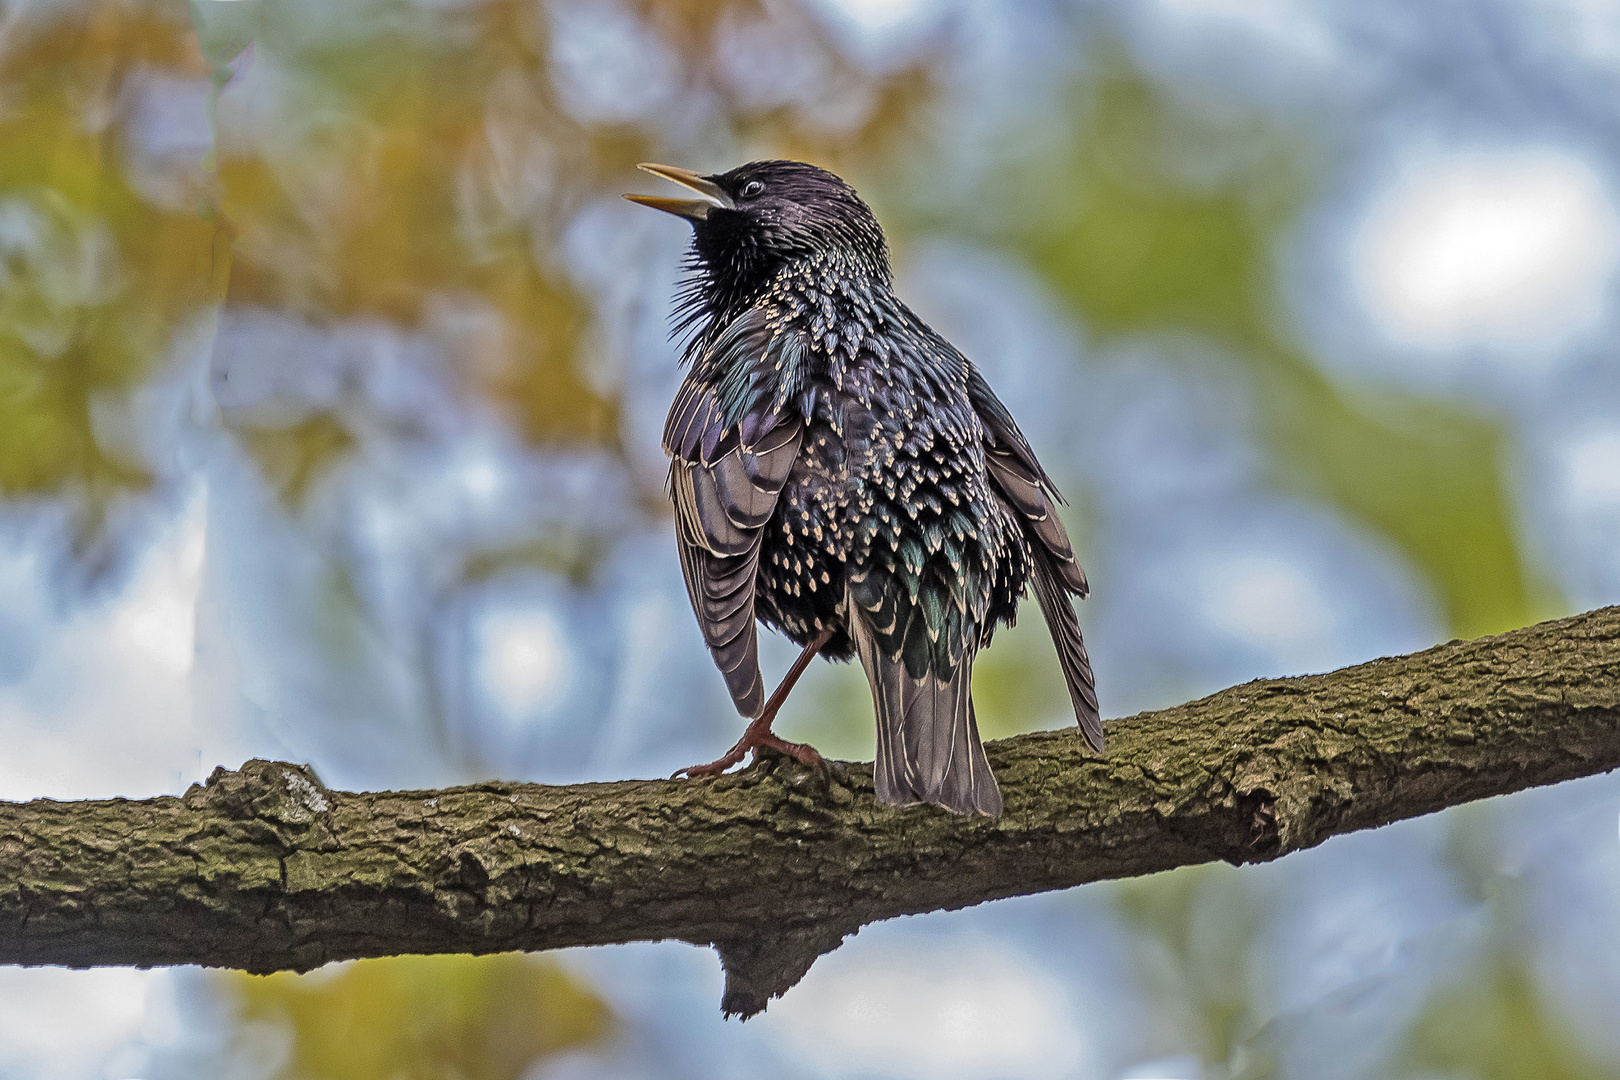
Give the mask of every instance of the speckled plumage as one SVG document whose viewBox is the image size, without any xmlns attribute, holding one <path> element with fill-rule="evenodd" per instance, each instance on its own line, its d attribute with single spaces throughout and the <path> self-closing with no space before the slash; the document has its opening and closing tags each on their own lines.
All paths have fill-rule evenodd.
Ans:
<svg viewBox="0 0 1620 1080">
<path fill-rule="evenodd" d="M 681 183 L 707 192 L 709 205 L 638 198 L 694 219 L 694 249 L 679 312 L 690 370 L 670 412 L 665 432 L 682 563 L 699 622 L 741 713 L 759 717 L 765 696 L 757 661 L 756 618 L 804 646 L 831 632 L 819 651 L 835 659 L 860 659 L 872 685 L 878 720 L 877 794 L 890 803 L 929 801 L 959 812 L 1000 813 L 1001 799 L 979 742 L 969 689 L 972 661 L 1031 584 L 1055 637 L 1080 724 L 1097 748 L 1103 743 L 1090 667 L 1068 597 L 1088 589 L 1055 508 L 1058 496 L 1015 423 L 972 364 L 893 295 L 884 237 L 869 209 L 841 179 L 811 165 L 768 161 Z"/>
</svg>

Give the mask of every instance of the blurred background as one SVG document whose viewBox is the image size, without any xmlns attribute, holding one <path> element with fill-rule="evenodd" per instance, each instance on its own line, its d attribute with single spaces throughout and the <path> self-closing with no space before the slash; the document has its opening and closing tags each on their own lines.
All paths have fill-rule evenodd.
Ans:
<svg viewBox="0 0 1620 1080">
<path fill-rule="evenodd" d="M 1179 702 L 1254 677 L 1314 672 L 1620 601 L 1620 7 L 1602 0 L 1308 3 L 1303 0 L 345 0 L 15 0 L 0 7 L 0 763 L 0 798 L 154 796 L 256 755 L 309 762 L 330 786 L 353 789 L 657 776 L 719 753 L 741 728 L 692 622 L 671 538 L 658 435 L 680 374 L 666 324 L 688 227 L 617 198 L 658 184 L 632 168 L 645 159 L 716 171 L 757 157 L 804 157 L 851 178 L 889 229 L 902 295 L 986 370 L 1071 502 L 1065 515 L 1096 589 L 1081 611 L 1107 717 Z M 559 1080 L 740 1077 L 1537 1080 L 1620 1077 L 1620 781 L 1600 776 L 1339 839 L 1262 868 L 1205 867 L 867 927 L 753 1023 L 721 1022 L 715 956 L 667 942 L 530 957 L 404 958 L 268 978 L 198 971 L 0 969 L 0 1077 Z M 975 690 L 987 735 L 1073 724 L 1049 640 L 1031 618 L 979 660 Z M 872 757 L 870 698 L 859 670 L 819 664 L 791 700 L 781 730 L 839 757 Z M 763 649 L 769 678 L 795 651 L 774 638 Z"/>
</svg>

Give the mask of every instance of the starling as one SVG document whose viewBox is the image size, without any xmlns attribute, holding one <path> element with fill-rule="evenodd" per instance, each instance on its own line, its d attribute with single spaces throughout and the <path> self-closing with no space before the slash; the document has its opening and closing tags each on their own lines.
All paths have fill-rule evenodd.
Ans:
<svg viewBox="0 0 1620 1080">
<path fill-rule="evenodd" d="M 875 792 L 885 804 L 933 803 L 955 812 L 999 815 L 1003 802 L 980 741 L 970 691 L 972 662 L 1030 585 L 1053 636 L 1081 730 L 1098 752 L 1104 746 L 1092 671 L 1069 595 L 1085 597 L 1089 586 L 1054 506 L 1062 500 L 1014 420 L 973 364 L 894 295 L 884 234 L 870 209 L 841 178 L 808 163 L 757 161 L 713 176 L 653 163 L 640 168 L 689 188 L 697 198 L 625 197 L 691 221 L 695 236 L 675 316 L 688 372 L 663 430 L 681 566 L 701 631 L 739 711 L 752 721 L 726 756 L 675 775 L 715 776 L 766 746 L 812 765 L 822 760 L 812 748 L 780 739 L 770 727 L 787 694 L 814 656 L 860 660 L 872 689 L 877 725 Z M 767 701 L 757 659 L 756 620 L 781 631 L 804 650 Z"/>
</svg>

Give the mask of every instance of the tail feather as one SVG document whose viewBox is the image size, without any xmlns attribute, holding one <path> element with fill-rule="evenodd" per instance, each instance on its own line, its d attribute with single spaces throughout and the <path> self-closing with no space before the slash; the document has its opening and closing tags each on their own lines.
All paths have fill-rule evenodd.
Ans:
<svg viewBox="0 0 1620 1080">
<path fill-rule="evenodd" d="M 1034 552 L 1034 570 L 1033 581 L 1036 597 L 1055 644 L 1079 725 L 1087 741 L 1100 753 L 1104 751 L 1104 737 L 1095 688 L 1095 680 L 1079 626 L 1069 597 L 1048 554 L 1037 548 Z"/>
<path fill-rule="evenodd" d="M 878 799 L 894 806 L 926 801 L 960 814 L 980 813 L 994 818 L 1002 812 L 1001 794 L 982 747 L 971 700 L 972 649 L 967 650 L 951 679 L 942 679 L 930 671 L 919 680 L 909 676 L 903 658 L 885 656 L 863 611 L 853 602 L 848 605 L 850 630 L 873 692 L 877 731 L 877 748 L 874 778 Z"/>
</svg>

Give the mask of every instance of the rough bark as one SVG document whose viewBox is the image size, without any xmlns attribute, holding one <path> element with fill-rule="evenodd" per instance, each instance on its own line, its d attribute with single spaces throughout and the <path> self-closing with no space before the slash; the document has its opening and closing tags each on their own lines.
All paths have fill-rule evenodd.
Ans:
<svg viewBox="0 0 1620 1080">
<path fill-rule="evenodd" d="M 842 764 L 818 773 L 779 758 L 720 779 L 547 786 L 494 782 L 444 790 L 358 794 L 326 790 L 305 767 L 256 760 L 172 798 L 0 804 L 0 962 L 78 966 L 200 963 L 261 972 L 308 969 L 332 960 L 393 954 L 527 950 L 669 938 L 716 946 L 727 971 L 726 1011 L 750 1015 L 799 979 L 816 957 L 868 922 L 1208 861 L 1258 862 L 1319 843 L 1327 837 L 1620 765 L 1620 607 L 1469 642 L 1456 642 L 1323 675 L 1251 682 L 1186 705 L 1109 722 L 1108 756 L 1090 754 L 1075 729 L 1019 736 L 988 747 L 1007 802 L 1002 819 L 962 819 L 925 806 L 894 810 L 874 802 L 870 765 Z"/>
</svg>

